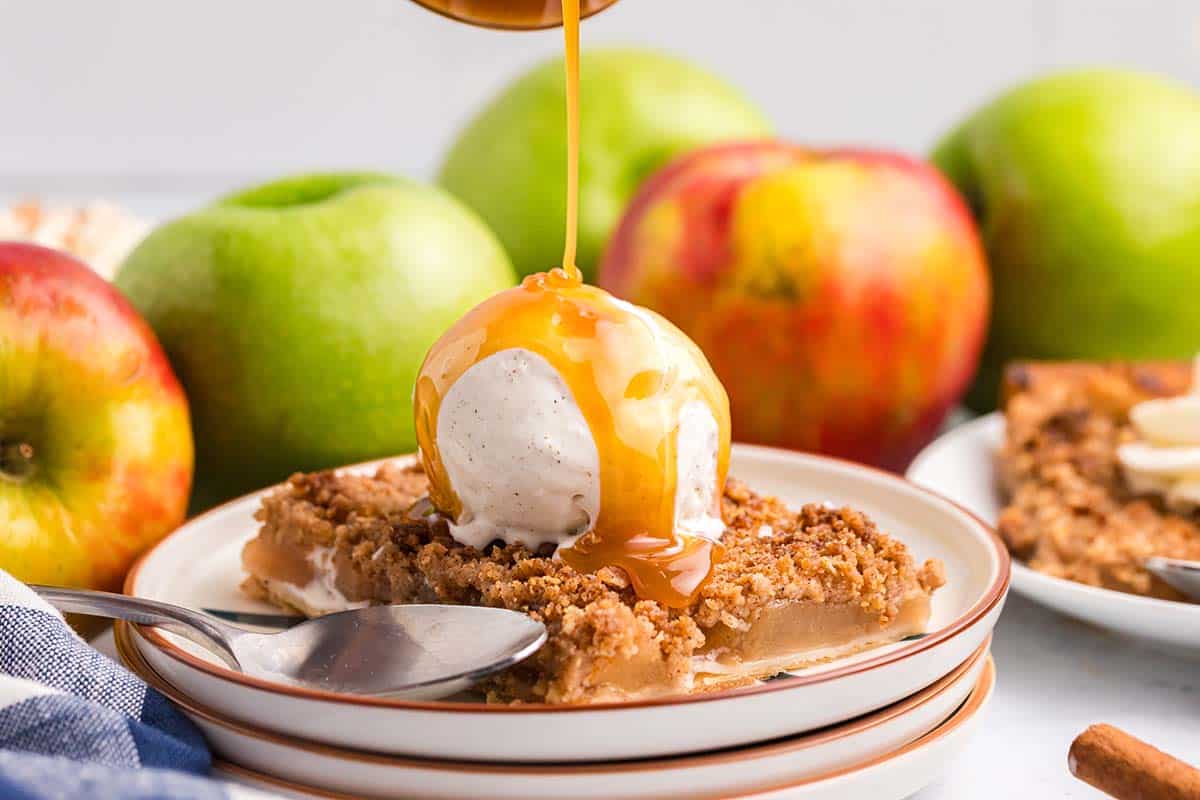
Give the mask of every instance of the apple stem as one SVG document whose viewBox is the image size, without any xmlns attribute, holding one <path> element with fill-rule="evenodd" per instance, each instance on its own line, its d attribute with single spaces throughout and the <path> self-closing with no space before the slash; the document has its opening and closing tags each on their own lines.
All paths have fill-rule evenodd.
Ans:
<svg viewBox="0 0 1200 800">
<path fill-rule="evenodd" d="M 25 480 L 34 472 L 36 465 L 34 459 L 35 451 L 32 445 L 27 442 L 8 442 L 0 441 L 0 478 L 19 482 Z"/>
</svg>

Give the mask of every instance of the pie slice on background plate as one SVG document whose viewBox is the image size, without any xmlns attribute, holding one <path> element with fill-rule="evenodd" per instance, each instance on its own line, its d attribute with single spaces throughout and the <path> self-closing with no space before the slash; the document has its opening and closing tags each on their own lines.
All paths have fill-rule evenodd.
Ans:
<svg viewBox="0 0 1200 800">
<path fill-rule="evenodd" d="M 1189 599 L 1142 567 L 1146 557 L 1155 556 L 1200 560 L 1200 515 L 1172 510 L 1157 496 L 1135 490 L 1124 470 L 1117 450 L 1140 439 L 1130 416 L 1131 409 L 1148 400 L 1185 394 L 1193 387 L 1193 365 L 1189 362 L 1091 364 L 1091 363 L 1018 363 L 1007 368 L 1004 385 L 1005 440 L 999 454 L 999 476 L 1007 503 L 997 521 L 998 531 L 1014 555 L 1039 572 L 1093 586 L 1180 602 Z"/>
<path fill-rule="evenodd" d="M 919 454 L 905 474 L 911 480 L 961 504 L 998 529 L 1013 554 L 1012 579 L 1014 590 L 1047 607 L 1105 629 L 1153 642 L 1185 658 L 1200 658 L 1200 604 L 1170 599 L 1179 595 L 1141 568 L 1141 555 L 1195 552 L 1196 517 L 1170 512 L 1159 498 L 1131 493 L 1119 473 L 1117 449 L 1134 435 L 1128 411 L 1143 400 L 1178 396 L 1194 387 L 1193 364 L 1180 361 L 1145 363 L 1040 362 L 1013 365 L 1008 372 L 1003 400 L 1005 409 L 953 427 Z"/>
</svg>

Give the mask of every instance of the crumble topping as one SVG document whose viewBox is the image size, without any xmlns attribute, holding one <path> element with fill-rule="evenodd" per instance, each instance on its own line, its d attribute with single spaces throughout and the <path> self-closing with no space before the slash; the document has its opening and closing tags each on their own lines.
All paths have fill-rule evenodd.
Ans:
<svg viewBox="0 0 1200 800">
<path fill-rule="evenodd" d="M 531 658 L 488 683 L 489 700 L 588 701 L 601 673 L 620 661 L 687 690 L 693 659 L 705 644 L 705 631 L 722 624 L 734 630 L 745 629 L 766 608 L 783 600 L 857 604 L 883 627 L 896 615 L 904 598 L 915 591 L 928 594 L 945 582 L 941 562 L 929 561 L 918 568 L 902 544 L 880 532 L 862 513 L 812 503 L 793 513 L 776 499 L 760 496 L 735 479 L 728 482 L 723 499 L 726 556 L 690 607 L 674 610 L 635 595 L 623 570 L 609 567 L 590 574 L 579 573 L 551 554 L 496 542 L 480 551 L 454 542 L 445 523 L 422 500 L 429 484 L 419 468 L 388 464 L 372 476 L 322 473 L 296 475 L 265 499 L 256 517 L 263 524 L 259 537 L 247 545 L 248 589 L 285 603 L 260 576 L 258 549 L 298 552 L 313 545 L 332 546 L 347 568 L 338 570 L 338 587 L 348 599 L 384 602 L 450 602 L 503 607 L 528 613 L 548 625 L 548 643 Z M 771 537 L 759 536 L 764 525 L 772 530 Z"/>
<path fill-rule="evenodd" d="M 1158 497 L 1137 495 L 1124 478 L 1117 448 L 1138 438 L 1128 416 L 1134 405 L 1156 397 L 1176 396 L 1189 390 L 1192 365 L 1181 362 L 1135 365 L 1066 363 L 1014 365 L 1006 374 L 1006 440 L 999 457 L 1002 486 L 1009 500 L 998 521 L 998 531 L 1013 554 L 1040 572 L 1090 585 L 1171 600 L 1188 599 L 1144 569 L 1141 561 L 1152 555 L 1200 560 L 1200 515 L 1172 513 Z"/>
</svg>

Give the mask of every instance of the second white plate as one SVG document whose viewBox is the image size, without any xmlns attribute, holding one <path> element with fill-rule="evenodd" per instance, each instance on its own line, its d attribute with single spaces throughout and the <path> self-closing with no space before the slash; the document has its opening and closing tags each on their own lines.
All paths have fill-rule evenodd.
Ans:
<svg viewBox="0 0 1200 800">
<path fill-rule="evenodd" d="M 1100 627 L 1162 644 L 1179 653 L 1200 657 L 1200 605 L 1149 598 L 1090 586 L 1042 574 L 1014 560 L 1012 582 L 1015 591 L 1047 607 Z M 996 412 L 954 428 L 932 443 L 914 460 L 907 473 L 910 480 L 934 490 L 966 507 L 994 526 L 1003 507 L 996 468 L 996 457 L 1004 439 L 1004 418 Z"/>
</svg>

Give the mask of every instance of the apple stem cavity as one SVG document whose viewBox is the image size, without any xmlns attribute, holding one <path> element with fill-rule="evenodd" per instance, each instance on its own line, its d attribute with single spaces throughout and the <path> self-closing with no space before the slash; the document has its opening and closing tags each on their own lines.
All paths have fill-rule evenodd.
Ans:
<svg viewBox="0 0 1200 800">
<path fill-rule="evenodd" d="M 0 479 L 16 482 L 22 482 L 29 478 L 36 471 L 35 450 L 33 446 L 27 442 L 13 442 L 0 440 Z"/>
</svg>

